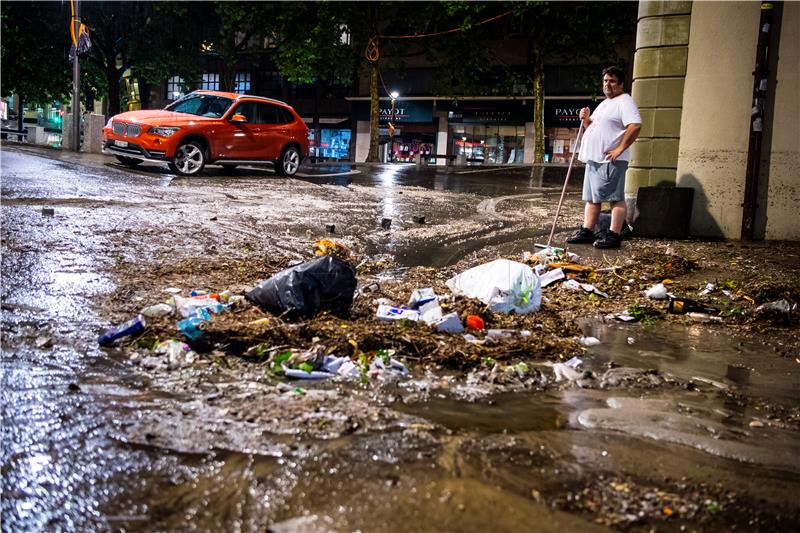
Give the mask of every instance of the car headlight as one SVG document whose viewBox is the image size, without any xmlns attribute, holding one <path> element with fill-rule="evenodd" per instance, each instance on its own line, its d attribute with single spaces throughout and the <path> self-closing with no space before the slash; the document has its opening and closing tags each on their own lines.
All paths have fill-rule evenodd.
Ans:
<svg viewBox="0 0 800 533">
<path fill-rule="evenodd" d="M 149 132 L 154 135 L 164 137 L 169 137 L 176 133 L 181 128 L 177 127 L 162 127 L 158 126 L 150 129 Z"/>
</svg>

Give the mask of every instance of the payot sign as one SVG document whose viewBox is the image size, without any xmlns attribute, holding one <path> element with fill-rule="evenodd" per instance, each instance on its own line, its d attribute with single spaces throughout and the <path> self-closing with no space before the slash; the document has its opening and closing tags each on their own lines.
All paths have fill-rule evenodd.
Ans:
<svg viewBox="0 0 800 533">
<path fill-rule="evenodd" d="M 544 122 L 545 127 L 557 127 L 578 128 L 580 123 L 579 116 L 580 109 L 584 107 L 588 107 L 593 111 L 601 101 L 597 101 L 574 99 L 566 99 L 562 100 L 556 99 L 545 99 Z"/>
<path fill-rule="evenodd" d="M 431 123 L 433 116 L 433 106 L 431 101 L 403 101 L 402 98 L 396 101 L 394 112 L 394 122 L 399 123 Z M 356 120 L 369 120 L 370 116 L 370 103 L 363 101 L 353 102 L 353 109 Z M 391 121 L 392 112 L 391 103 L 386 101 L 381 100 L 379 108 L 379 123 L 386 123 Z"/>
</svg>

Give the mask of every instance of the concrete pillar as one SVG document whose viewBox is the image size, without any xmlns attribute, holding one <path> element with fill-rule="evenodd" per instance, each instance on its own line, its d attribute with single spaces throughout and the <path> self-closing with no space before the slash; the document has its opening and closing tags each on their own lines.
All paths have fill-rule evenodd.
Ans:
<svg viewBox="0 0 800 533">
<path fill-rule="evenodd" d="M 355 137 L 356 141 L 355 146 L 355 155 L 354 162 L 365 162 L 369 153 L 370 133 L 370 121 L 356 121 L 356 133 Z"/>
<path fill-rule="evenodd" d="M 65 113 L 63 117 L 62 128 L 62 136 L 61 149 L 68 151 L 75 151 L 73 142 L 72 113 Z"/>
<path fill-rule="evenodd" d="M 524 148 L 523 157 L 523 164 L 531 165 L 534 163 L 535 147 L 535 122 L 525 122 L 525 129 Z"/>
<path fill-rule="evenodd" d="M 800 50 L 800 2 L 783 2 L 780 26 L 780 39 L 778 44 L 779 62 L 775 71 L 776 82 L 774 87 L 773 108 L 772 125 L 764 145 L 771 147 L 770 154 L 762 154 L 761 175 L 761 185 L 765 185 L 767 199 L 759 198 L 759 211 L 766 210 L 766 220 L 763 224 L 765 240 L 800 240 L 800 226 L 797 222 L 797 210 L 800 203 L 800 139 L 797 132 L 800 119 Z M 756 221 L 757 230 L 762 222 L 757 216 Z M 763 161 L 764 157 L 769 157 L 768 164 Z"/>
<path fill-rule="evenodd" d="M 83 150 L 90 153 L 102 153 L 102 129 L 105 124 L 105 116 L 101 114 L 92 113 L 86 116 L 86 121 L 84 133 L 84 137 Z"/>
<path fill-rule="evenodd" d="M 694 5 L 681 129 L 679 160 L 677 170 L 677 185 L 695 188 L 691 230 L 694 236 L 740 238 L 753 87 L 753 76 L 761 4 L 757 2 L 699 2 Z"/>
<path fill-rule="evenodd" d="M 684 86 L 686 75 L 692 3 L 684 1 L 639 1 L 636 48 L 631 86 L 631 93 L 640 110 L 642 118 L 642 128 L 639 138 L 631 150 L 631 158 L 626 176 L 626 200 L 630 206 L 635 203 L 639 187 L 663 185 L 672 186 L 676 184 Z M 629 208 L 629 215 L 633 215 L 633 210 Z"/>
<path fill-rule="evenodd" d="M 436 142 L 436 149 L 433 155 L 448 155 L 449 139 L 449 129 L 448 112 L 444 112 L 436 112 L 436 116 L 438 117 L 438 128 Z M 436 166 L 446 166 L 449 161 L 445 158 L 436 158 Z"/>
</svg>

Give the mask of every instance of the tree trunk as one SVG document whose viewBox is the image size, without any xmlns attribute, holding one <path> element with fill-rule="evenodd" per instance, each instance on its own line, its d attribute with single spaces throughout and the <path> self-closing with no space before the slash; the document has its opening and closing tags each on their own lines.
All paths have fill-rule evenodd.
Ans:
<svg viewBox="0 0 800 533">
<path fill-rule="evenodd" d="M 541 187 L 544 171 L 543 163 L 544 159 L 544 74 L 541 59 L 536 54 L 533 64 L 533 71 L 532 75 L 533 81 L 534 109 L 534 153 L 533 164 L 530 177 L 536 180 Z"/>
<path fill-rule="evenodd" d="M 313 118 L 314 140 L 317 156 L 321 156 L 321 134 L 320 115 L 319 111 L 321 104 L 323 94 L 324 82 L 321 78 L 318 77 L 316 83 L 315 91 L 314 112 Z"/>
<path fill-rule="evenodd" d="M 120 74 L 125 70 L 121 70 L 114 67 L 107 67 L 105 71 L 108 88 L 107 100 L 108 102 L 108 117 L 112 117 L 120 112 L 120 107 L 119 86 Z"/>
<path fill-rule="evenodd" d="M 379 162 L 378 150 L 379 140 L 379 107 L 378 84 L 378 61 L 370 62 L 370 95 L 371 99 L 370 110 L 370 140 L 369 151 L 365 162 Z"/>
<path fill-rule="evenodd" d="M 544 150 L 545 148 L 544 139 L 544 73 L 541 61 L 537 56 L 533 66 L 533 83 L 535 132 L 534 159 L 534 163 L 539 164 L 543 163 L 544 159 Z"/>
<path fill-rule="evenodd" d="M 20 132 L 24 131 L 24 124 L 23 105 L 24 103 L 22 94 L 18 93 L 16 96 L 16 100 L 15 102 L 18 109 L 17 115 L 18 129 Z"/>
</svg>

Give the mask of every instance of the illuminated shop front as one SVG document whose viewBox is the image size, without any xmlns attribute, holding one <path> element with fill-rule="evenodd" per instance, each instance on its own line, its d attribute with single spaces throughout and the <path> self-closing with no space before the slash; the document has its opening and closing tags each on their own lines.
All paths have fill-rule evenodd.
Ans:
<svg viewBox="0 0 800 533">
<path fill-rule="evenodd" d="M 470 165 L 493 164 L 523 164 L 525 149 L 525 123 L 532 121 L 532 106 L 524 101 L 477 101 L 462 101 L 459 106 L 452 106 L 448 112 L 449 134 L 452 155 Z"/>
<path fill-rule="evenodd" d="M 437 128 L 438 120 L 433 117 L 433 100 L 405 99 L 401 97 L 395 101 L 394 109 L 392 109 L 391 100 L 387 98 L 380 99 L 379 112 L 379 153 L 382 161 L 391 162 L 415 162 L 417 155 L 435 155 L 437 151 Z M 354 115 L 359 125 L 359 142 L 364 144 L 358 150 L 365 153 L 369 140 L 368 133 L 370 104 L 368 99 L 353 102 Z M 389 127 L 390 123 L 394 124 L 394 131 Z"/>
<path fill-rule="evenodd" d="M 452 153 L 456 156 L 463 156 L 467 164 L 514 164 L 523 162 L 525 133 L 524 125 L 451 124 L 450 129 L 453 148 Z"/>
<path fill-rule="evenodd" d="M 309 150 L 311 155 L 326 158 L 332 158 L 342 160 L 349 160 L 351 149 L 351 129 L 348 127 L 323 127 L 320 131 L 320 143 L 317 148 L 314 137 L 313 125 L 307 124 L 309 127 Z"/>
</svg>

